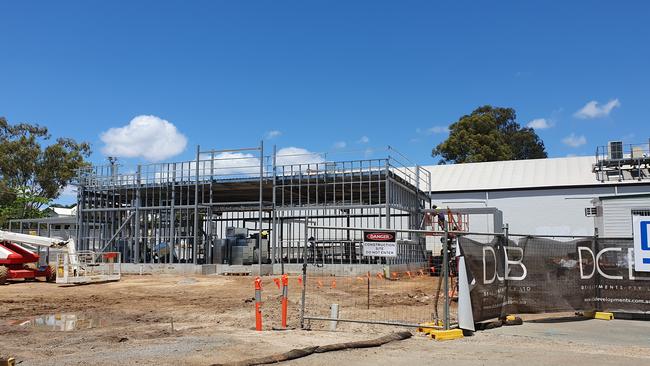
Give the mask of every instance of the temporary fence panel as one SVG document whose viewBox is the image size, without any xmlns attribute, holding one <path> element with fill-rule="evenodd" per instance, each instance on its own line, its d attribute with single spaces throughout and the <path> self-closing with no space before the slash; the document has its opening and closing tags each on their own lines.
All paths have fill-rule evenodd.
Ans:
<svg viewBox="0 0 650 366">
<path fill-rule="evenodd" d="M 380 256 L 375 252 L 364 251 L 364 242 L 369 248 L 368 237 L 364 238 L 364 229 L 324 227 L 308 227 L 307 234 L 308 250 L 305 254 L 304 272 L 305 276 L 304 289 L 303 318 L 307 325 L 319 327 L 331 327 L 335 324 L 348 322 L 408 326 L 417 326 L 423 323 L 434 321 L 437 313 L 442 317 L 444 304 L 443 293 L 439 293 L 436 312 L 436 294 L 439 278 L 429 264 L 429 256 L 424 247 L 424 238 L 420 238 L 421 232 L 404 230 L 391 233 L 395 235 L 394 247 L 386 251 L 387 256 Z M 356 259 L 352 265 L 346 261 L 353 252 Z"/>
<path fill-rule="evenodd" d="M 633 267 L 633 243 L 631 238 L 616 239 L 591 237 L 560 238 L 509 235 L 459 236 L 459 244 L 466 268 L 471 308 L 472 323 L 511 314 L 601 310 L 635 312 L 650 312 L 650 301 L 647 295 L 650 291 L 649 276 L 635 271 Z"/>
</svg>

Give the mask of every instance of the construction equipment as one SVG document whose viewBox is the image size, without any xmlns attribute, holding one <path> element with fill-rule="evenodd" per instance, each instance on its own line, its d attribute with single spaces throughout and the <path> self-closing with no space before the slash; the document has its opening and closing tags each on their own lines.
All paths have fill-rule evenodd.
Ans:
<svg viewBox="0 0 650 366">
<path fill-rule="evenodd" d="M 226 230 L 226 239 L 213 239 L 213 264 L 248 265 L 258 263 L 261 252 L 261 262 L 265 263 L 269 263 L 268 242 L 268 232 L 264 231 L 260 234 L 256 233 L 250 236 L 248 228 L 228 227 Z"/>
<path fill-rule="evenodd" d="M 20 279 L 32 280 L 43 276 L 47 281 L 62 284 L 84 283 L 120 280 L 120 253 L 96 253 L 87 251 L 77 252 L 74 239 L 70 238 L 66 240 L 19 233 L 0 231 L 0 284 L 4 284 L 7 280 Z M 55 267 L 46 262 L 39 265 L 39 255 L 24 246 L 50 248 L 58 251 Z"/>
</svg>

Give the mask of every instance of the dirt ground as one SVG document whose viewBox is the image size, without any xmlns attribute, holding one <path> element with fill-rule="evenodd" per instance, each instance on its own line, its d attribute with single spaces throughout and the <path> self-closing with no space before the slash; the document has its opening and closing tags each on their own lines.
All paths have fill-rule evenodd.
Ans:
<svg viewBox="0 0 650 366">
<path fill-rule="evenodd" d="M 397 329 L 389 326 L 341 323 L 336 331 L 329 331 L 327 323 L 313 322 L 311 331 L 298 330 L 300 292 L 297 285 L 290 287 L 289 326 L 295 330 L 275 331 L 271 329 L 280 325 L 279 293 L 271 278 L 264 278 L 264 332 L 254 331 L 253 278 L 247 277 L 157 275 L 153 276 L 124 276 L 121 282 L 65 287 L 39 282 L 14 283 L 0 287 L 0 354 L 14 356 L 20 365 L 119 365 L 130 364 L 153 365 L 204 365 L 264 356 L 301 347 L 375 338 Z M 484 331 L 458 341 L 436 342 L 414 332 L 413 338 L 376 348 L 313 355 L 287 363 L 294 365 L 330 365 L 334 362 L 349 365 L 373 364 L 378 365 L 411 364 L 428 360 L 435 362 L 452 360 L 459 365 L 490 364 L 511 365 L 573 364 L 647 364 L 650 360 L 650 322 L 630 321 L 562 321 L 530 321 L 521 326 Z M 399 286 L 373 289 L 370 300 L 377 320 L 386 314 L 403 314 L 405 322 L 431 311 L 433 280 L 422 278 Z M 318 309 L 337 300 L 351 317 L 366 306 L 362 286 L 347 285 L 360 293 L 349 293 L 344 284 L 321 283 L 322 293 L 311 292 Z M 49 325 L 39 327 L 39 317 L 65 313 L 64 320 L 76 315 L 76 321 L 68 324 L 79 329 L 65 332 L 53 330 L 64 326 L 62 320 L 48 319 Z"/>
</svg>

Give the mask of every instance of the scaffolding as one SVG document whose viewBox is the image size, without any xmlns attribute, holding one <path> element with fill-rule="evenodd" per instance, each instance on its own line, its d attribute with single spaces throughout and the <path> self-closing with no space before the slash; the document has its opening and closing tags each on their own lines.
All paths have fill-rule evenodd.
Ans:
<svg viewBox="0 0 650 366">
<path fill-rule="evenodd" d="M 613 181 L 621 182 L 634 180 L 641 181 L 650 179 L 650 142 L 641 144 L 624 144 L 619 141 L 612 141 L 606 146 L 598 146 L 596 150 L 596 162 L 593 166 L 593 170 L 600 182 Z"/>
<path fill-rule="evenodd" d="M 259 146 L 250 148 L 202 151 L 197 145 L 195 160 L 141 165 L 130 168 L 114 163 L 82 168 L 74 181 L 78 188 L 77 241 L 80 250 L 120 252 L 125 263 L 167 263 L 228 264 L 214 250 L 217 240 L 224 239 L 232 228 L 243 228 L 264 247 L 257 256 L 259 263 L 297 263 L 302 261 L 306 245 L 304 228 L 306 221 L 311 225 L 369 228 L 419 229 L 424 221 L 422 211 L 431 205 L 428 193 L 432 179 L 428 171 L 412 163 L 395 149 L 388 147 L 385 157 L 377 159 L 329 161 L 326 155 L 314 153 L 279 154 L 274 146 L 271 154 L 265 154 L 264 145 L 261 141 Z M 321 248 L 322 260 L 349 264 L 366 263 L 373 259 L 361 257 L 361 237 L 349 231 L 342 231 L 333 242 Z M 407 256 L 390 260 L 397 262 L 421 261 L 424 255 L 424 239 L 401 233 L 400 243 L 414 246 Z"/>
</svg>

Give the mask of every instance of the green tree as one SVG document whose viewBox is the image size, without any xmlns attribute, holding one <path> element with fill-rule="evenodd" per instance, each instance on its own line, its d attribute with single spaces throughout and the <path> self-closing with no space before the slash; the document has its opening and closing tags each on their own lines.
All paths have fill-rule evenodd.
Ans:
<svg viewBox="0 0 650 366">
<path fill-rule="evenodd" d="M 58 197 L 63 188 L 70 183 L 76 173 L 77 169 L 86 165 L 85 159 L 90 155 L 90 144 L 83 142 L 78 142 L 69 138 L 58 138 L 51 144 L 51 137 L 46 127 L 24 123 L 13 125 L 9 124 L 4 117 L 0 117 L 0 185 L 0 225 L 13 218 L 30 218 L 40 216 L 42 207 Z"/>
<path fill-rule="evenodd" d="M 432 157 L 441 157 L 440 164 L 459 163 L 546 158 L 547 154 L 543 142 L 532 128 L 522 127 L 516 122 L 516 112 L 511 108 L 494 107 L 487 105 L 475 109 L 471 114 L 463 116 L 449 126 L 449 137 L 433 149 Z"/>
</svg>

